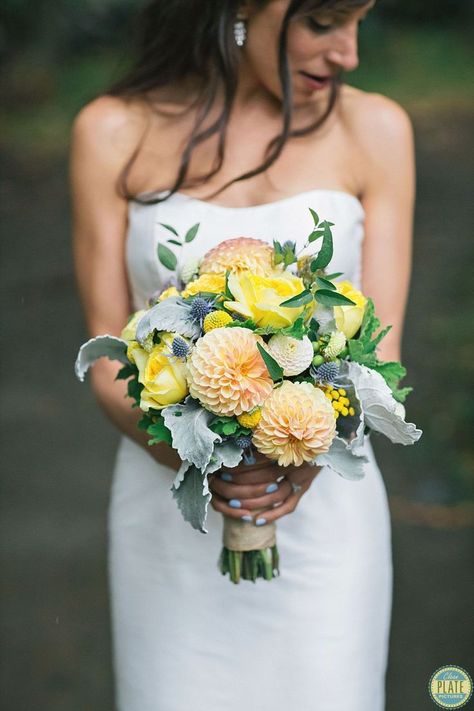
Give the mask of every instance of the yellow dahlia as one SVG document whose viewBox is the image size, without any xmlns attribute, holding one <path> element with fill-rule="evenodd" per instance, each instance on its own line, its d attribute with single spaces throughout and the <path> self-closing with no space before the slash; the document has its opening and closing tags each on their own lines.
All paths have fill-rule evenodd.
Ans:
<svg viewBox="0 0 474 711">
<path fill-rule="evenodd" d="M 217 294 L 223 293 L 225 289 L 225 274 L 203 274 L 195 280 L 188 283 L 184 291 L 180 292 L 184 298 L 190 296 L 194 296 L 200 293 L 205 292 Z"/>
<path fill-rule="evenodd" d="M 273 247 L 262 240 L 252 238 L 240 237 L 223 241 L 204 256 L 200 266 L 200 273 L 224 273 L 228 270 L 239 272 L 249 270 L 255 275 L 265 276 L 272 274 L 275 270 L 273 263 Z"/>
<path fill-rule="evenodd" d="M 256 344 L 264 341 L 248 329 L 238 327 L 234 328 L 218 328 L 210 331 L 197 341 L 187 362 L 189 390 L 191 395 L 202 403 L 204 407 L 215 413 L 228 416 L 239 415 L 261 405 L 273 390 L 273 384 Z"/>
<path fill-rule="evenodd" d="M 282 466 L 294 465 L 299 466 L 316 458 L 320 454 L 328 451 L 336 432 L 336 421 L 332 405 L 321 390 L 306 382 L 296 383 L 284 381 L 280 387 L 275 389 L 265 401 L 260 421 L 253 432 L 252 441 L 258 451 Z"/>
</svg>

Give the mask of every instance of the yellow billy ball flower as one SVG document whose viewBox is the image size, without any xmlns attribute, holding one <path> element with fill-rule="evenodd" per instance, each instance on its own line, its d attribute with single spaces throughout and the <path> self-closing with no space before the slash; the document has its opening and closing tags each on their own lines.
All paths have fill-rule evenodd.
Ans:
<svg viewBox="0 0 474 711">
<path fill-rule="evenodd" d="M 232 317 L 227 312 L 220 310 L 216 310 L 206 315 L 203 322 L 203 330 L 205 334 L 212 330 L 216 328 L 220 328 L 225 326 L 229 323 L 233 321 Z"/>
<path fill-rule="evenodd" d="M 261 418 L 261 409 L 257 408 L 252 412 L 247 412 L 242 414 L 237 417 L 237 419 L 240 425 L 248 429 L 252 429 L 257 426 Z"/>
</svg>

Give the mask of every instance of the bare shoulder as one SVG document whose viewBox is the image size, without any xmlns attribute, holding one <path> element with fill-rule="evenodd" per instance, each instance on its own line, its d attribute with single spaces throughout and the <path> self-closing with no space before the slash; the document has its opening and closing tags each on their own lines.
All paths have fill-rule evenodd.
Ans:
<svg viewBox="0 0 474 711">
<path fill-rule="evenodd" d="M 120 98 L 104 95 L 87 104 L 77 115 L 74 121 L 72 129 L 72 138 L 73 148 L 82 152 L 94 152 L 98 158 L 102 157 L 115 164 L 121 164 L 124 160 L 128 159 L 137 146 L 146 130 L 149 117 L 149 111 L 143 101 L 128 101 Z"/>
<path fill-rule="evenodd" d="M 345 85 L 341 98 L 341 116 L 346 128 L 363 150 L 369 154 L 375 152 L 379 157 L 381 146 L 386 151 L 395 153 L 400 150 L 411 149 L 413 141 L 413 128 L 411 120 L 406 110 L 394 100 L 378 93 L 367 92 Z"/>
</svg>

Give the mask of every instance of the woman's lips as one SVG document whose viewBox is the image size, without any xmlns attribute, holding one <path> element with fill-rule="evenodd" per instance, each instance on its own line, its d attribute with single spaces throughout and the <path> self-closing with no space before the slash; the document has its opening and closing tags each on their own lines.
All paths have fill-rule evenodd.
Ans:
<svg viewBox="0 0 474 711">
<path fill-rule="evenodd" d="M 307 85 L 310 89 L 315 90 L 322 89 L 329 85 L 331 77 L 329 76 L 318 76 L 307 73 L 301 70 L 300 73 L 304 79 Z"/>
</svg>

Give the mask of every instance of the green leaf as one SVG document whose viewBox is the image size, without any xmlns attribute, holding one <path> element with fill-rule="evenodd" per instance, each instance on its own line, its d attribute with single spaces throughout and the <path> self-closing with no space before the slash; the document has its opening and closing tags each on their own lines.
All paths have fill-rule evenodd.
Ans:
<svg viewBox="0 0 474 711">
<path fill-rule="evenodd" d="M 236 437 L 249 434 L 252 431 L 241 426 L 236 417 L 216 416 L 209 424 L 209 426 L 213 431 L 222 436 L 232 436 Z"/>
<path fill-rule="evenodd" d="M 254 321 L 250 319 L 248 319 L 241 321 L 235 320 L 226 324 L 226 327 L 229 328 L 239 327 L 246 328 L 250 330 L 254 331 L 258 328 L 257 327 Z"/>
<path fill-rule="evenodd" d="M 168 239 L 167 242 L 177 246 L 182 246 L 182 243 L 180 241 L 172 239 Z"/>
<path fill-rule="evenodd" d="M 409 393 L 412 392 L 413 388 L 411 387 L 404 387 L 404 388 L 392 390 L 392 394 L 394 398 L 394 399 L 401 403 L 404 403 Z"/>
<path fill-rule="evenodd" d="M 153 438 L 148 441 L 149 446 L 162 442 L 172 445 L 172 440 L 171 433 L 164 423 L 164 418 L 160 415 L 156 422 L 152 422 L 147 428 L 147 433 Z"/>
<path fill-rule="evenodd" d="M 128 396 L 134 400 L 136 406 L 139 406 L 141 398 L 141 392 L 144 386 L 139 382 L 137 376 L 128 381 L 127 386 L 127 392 Z"/>
<path fill-rule="evenodd" d="M 304 323 L 303 317 L 298 317 L 292 325 L 278 330 L 281 334 L 301 340 L 306 333 L 307 329 Z"/>
<path fill-rule="evenodd" d="M 285 301 L 280 303 L 280 307 L 281 306 L 289 308 L 294 308 L 302 306 L 311 303 L 313 300 L 313 293 L 307 289 Z"/>
<path fill-rule="evenodd" d="M 333 273 L 328 275 L 327 274 L 325 278 L 329 280 L 334 279 L 342 275 L 344 273 L 342 272 L 335 272 L 337 273 Z"/>
<path fill-rule="evenodd" d="M 308 237 L 308 242 L 311 243 L 323 236 L 324 236 L 324 230 L 316 230 L 311 233 Z"/>
<path fill-rule="evenodd" d="M 310 267 L 312 272 L 314 272 L 318 269 L 324 269 L 330 262 L 333 255 L 333 242 L 331 228 L 332 223 L 323 220 L 322 225 L 324 233 L 322 246 L 316 258 L 311 263 Z"/>
<path fill-rule="evenodd" d="M 313 218 L 316 227 L 319 223 L 319 217 L 317 213 L 311 208 L 309 208 L 309 210 Z"/>
<path fill-rule="evenodd" d="M 283 379 L 283 370 L 277 362 L 263 347 L 260 343 L 257 343 L 257 347 L 264 361 L 271 378 L 275 382 Z"/>
<path fill-rule="evenodd" d="M 138 370 L 136 366 L 130 363 L 123 366 L 118 372 L 114 380 L 125 380 L 129 378 L 138 374 Z"/>
<path fill-rule="evenodd" d="M 230 270 L 227 270 L 225 274 L 225 286 L 224 293 L 227 299 L 232 300 L 234 300 L 234 297 L 228 286 L 228 281 L 230 273 Z"/>
<path fill-rule="evenodd" d="M 198 231 L 200 224 L 201 223 L 197 223 L 191 227 L 187 232 L 185 236 L 185 243 L 189 243 L 193 241 Z"/>
<path fill-rule="evenodd" d="M 333 290 L 337 290 L 337 287 L 330 281 L 326 278 L 319 276 L 317 276 L 315 280 L 316 283 L 319 287 Z"/>
<path fill-rule="evenodd" d="M 170 225 L 163 223 L 159 222 L 158 224 L 159 224 L 174 234 L 174 235 L 179 236 L 179 235 L 175 228 Z"/>
<path fill-rule="evenodd" d="M 157 251 L 159 260 L 166 268 L 172 271 L 176 269 L 177 264 L 177 260 L 176 255 L 165 245 L 159 242 Z"/>
<path fill-rule="evenodd" d="M 356 304 L 352 300 L 336 291 L 328 289 L 319 289 L 315 291 L 314 296 L 317 302 L 318 302 L 325 306 L 353 305 Z"/>
</svg>

